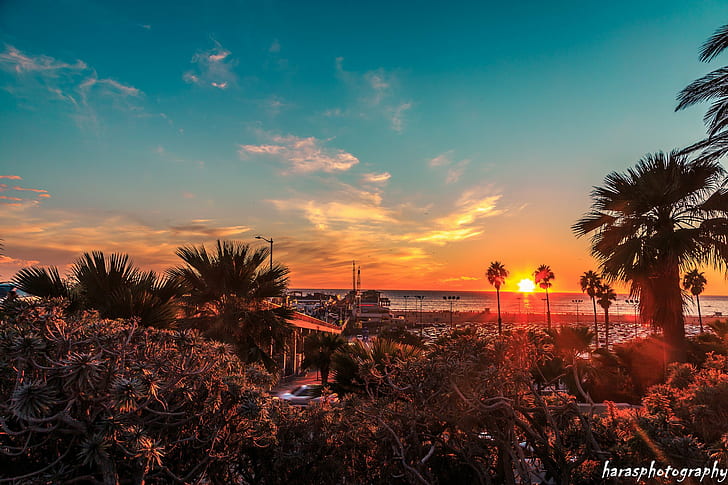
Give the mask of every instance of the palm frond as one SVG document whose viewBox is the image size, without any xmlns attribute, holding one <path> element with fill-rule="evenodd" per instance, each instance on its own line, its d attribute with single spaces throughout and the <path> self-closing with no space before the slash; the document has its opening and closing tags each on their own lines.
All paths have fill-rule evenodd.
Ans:
<svg viewBox="0 0 728 485">
<path fill-rule="evenodd" d="M 724 25 L 717 30 L 702 46 L 700 52 L 700 60 L 704 62 L 708 62 L 721 53 L 728 45 L 728 25 Z"/>
<path fill-rule="evenodd" d="M 12 284 L 16 287 L 25 292 L 32 295 L 45 298 L 69 298 L 70 294 L 70 287 L 61 277 L 56 267 L 42 268 L 44 267 L 30 267 L 20 269 L 12 279 Z"/>
</svg>

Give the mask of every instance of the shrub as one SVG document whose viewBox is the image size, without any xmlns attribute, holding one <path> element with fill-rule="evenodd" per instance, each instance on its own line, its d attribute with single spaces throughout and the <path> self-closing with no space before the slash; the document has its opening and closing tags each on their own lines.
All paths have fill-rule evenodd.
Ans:
<svg viewBox="0 0 728 485">
<path fill-rule="evenodd" d="M 196 331 L 173 331 L 141 328 L 133 321 L 104 320 L 89 312 L 78 317 L 66 317 L 59 306 L 44 304 L 19 308 L 8 315 L 0 331 L 0 468 L 4 477 L 25 479 L 41 483 L 63 483 L 73 481 L 112 483 L 158 483 L 174 481 L 192 482 L 203 479 L 218 483 L 240 482 L 251 471 L 245 456 L 246 450 L 273 443 L 275 426 L 269 416 L 270 401 L 262 389 L 272 384 L 270 376 L 259 368 L 242 365 L 228 345 L 205 341 Z"/>
</svg>

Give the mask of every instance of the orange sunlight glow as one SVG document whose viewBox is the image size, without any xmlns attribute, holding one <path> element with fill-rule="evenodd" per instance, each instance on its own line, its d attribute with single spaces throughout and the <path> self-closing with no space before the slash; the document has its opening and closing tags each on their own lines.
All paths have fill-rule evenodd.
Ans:
<svg viewBox="0 0 728 485">
<path fill-rule="evenodd" d="M 534 291 L 535 289 L 535 284 L 533 280 L 529 279 L 522 279 L 522 280 L 518 282 L 518 291 L 524 293 L 529 293 Z"/>
</svg>

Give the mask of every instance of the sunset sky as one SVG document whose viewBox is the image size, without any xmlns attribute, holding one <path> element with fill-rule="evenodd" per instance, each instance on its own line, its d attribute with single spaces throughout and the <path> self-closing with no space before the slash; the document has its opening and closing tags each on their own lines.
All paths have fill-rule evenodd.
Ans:
<svg viewBox="0 0 728 485">
<path fill-rule="evenodd" d="M 728 4 L 718 1 L 517 2 L 346 2 L 256 1 L 196 2 L 7 0 L 0 2 L 0 231 L 5 248 L 0 260 L 0 280 L 9 280 L 18 268 L 31 264 L 67 266 L 83 251 L 127 252 L 140 266 L 162 270 L 178 262 L 173 250 L 180 245 L 226 238 L 262 245 L 254 236 L 274 237 L 274 259 L 291 267 L 291 287 L 350 287 L 352 259 L 361 264 L 364 289 L 491 289 L 483 275 L 490 261 L 501 260 L 512 273 L 506 291 L 544 262 L 555 272 L 554 291 L 576 290 L 580 273 L 597 267 L 588 252 L 588 240 L 576 240 L 569 227 L 590 207 L 589 191 L 611 171 L 623 171 L 648 152 L 683 147 L 703 137 L 705 105 L 675 114 L 675 95 L 692 80 L 728 62 L 724 55 L 709 65 L 698 62 L 698 48 L 715 29 L 728 22 Z M 707 293 L 728 294 L 724 275 L 709 271 Z"/>
</svg>

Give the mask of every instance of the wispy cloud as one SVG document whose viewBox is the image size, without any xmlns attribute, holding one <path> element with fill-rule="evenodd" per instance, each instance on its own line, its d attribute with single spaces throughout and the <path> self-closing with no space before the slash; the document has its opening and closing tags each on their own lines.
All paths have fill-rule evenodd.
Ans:
<svg viewBox="0 0 728 485">
<path fill-rule="evenodd" d="M 56 101 L 60 100 L 71 108 L 75 118 L 81 123 L 98 123 L 97 109 L 102 101 L 111 101 L 113 108 L 128 110 L 141 110 L 136 101 L 144 95 L 139 89 L 110 78 L 100 78 L 96 70 L 81 60 L 71 63 L 62 61 L 46 55 L 34 55 L 25 53 L 13 46 L 6 45 L 4 51 L 0 53 L 0 69 L 13 74 L 18 85 L 11 91 L 17 96 L 35 104 L 42 99 Z"/>
<path fill-rule="evenodd" d="M 289 199 L 287 200 L 273 200 L 269 201 L 279 210 L 301 212 L 306 219 L 318 229 L 327 229 L 334 225 L 349 227 L 353 225 L 370 225 L 385 222 L 394 222 L 389 210 L 383 207 L 361 201 L 348 202 L 332 201 L 325 202 L 309 199 Z"/>
<path fill-rule="evenodd" d="M 58 77 L 65 71 L 75 72 L 88 70 L 88 66 L 83 61 L 79 60 L 72 64 L 60 61 L 52 57 L 44 55 L 31 55 L 24 53 L 15 47 L 10 45 L 6 45 L 5 50 L 0 55 L 0 66 L 14 71 L 18 74 L 35 73 L 43 73 L 49 77 Z"/>
<path fill-rule="evenodd" d="M 16 270 L 20 268 L 32 266 L 36 265 L 41 262 L 37 260 L 31 260 L 15 258 L 10 257 L 6 255 L 0 255 L 0 273 L 4 277 L 8 277 L 8 273 L 7 269 L 11 269 Z"/>
<path fill-rule="evenodd" d="M 501 198 L 501 194 L 493 195 L 482 195 L 483 189 L 472 189 L 464 192 L 460 197 L 456 203 L 457 209 L 452 213 L 436 220 L 437 223 L 448 226 L 462 226 L 471 224 L 483 218 L 503 214 L 502 210 L 497 209 L 497 203 Z"/>
<path fill-rule="evenodd" d="M 336 57 L 335 62 L 336 76 L 347 86 L 352 94 L 352 106 L 346 109 L 334 108 L 325 111 L 323 115 L 328 117 L 341 116 L 353 116 L 367 118 L 383 118 L 387 120 L 391 129 L 397 132 L 402 132 L 406 124 L 406 114 L 413 106 L 412 102 L 402 97 L 399 78 L 396 73 L 381 68 L 361 73 L 345 70 L 343 57 Z"/>
<path fill-rule="evenodd" d="M 5 179 L 18 180 L 22 180 L 22 177 L 15 175 L 0 175 L 0 178 Z"/>
<path fill-rule="evenodd" d="M 432 167 L 446 166 L 452 164 L 452 159 L 453 151 L 451 150 L 432 158 L 429 162 L 429 166 Z"/>
<path fill-rule="evenodd" d="M 456 162 L 453 156 L 455 151 L 451 150 L 439 155 L 429 160 L 428 165 L 433 168 L 440 167 L 447 167 L 447 172 L 445 180 L 447 184 L 451 184 L 460 180 L 470 162 L 470 159 L 463 159 Z"/>
<path fill-rule="evenodd" d="M 215 46 L 209 50 L 199 51 L 192 56 L 191 63 L 196 64 L 192 70 L 186 71 L 183 75 L 183 79 L 188 83 L 202 86 L 213 87 L 219 89 L 226 89 L 237 82 L 237 77 L 233 70 L 237 64 L 237 60 L 231 58 L 232 52 L 226 49 L 218 42 L 213 40 Z"/>
<path fill-rule="evenodd" d="M 360 162 L 357 157 L 341 149 L 333 148 L 326 148 L 325 143 L 329 140 L 320 140 L 314 137 L 299 137 L 292 135 L 273 135 L 269 136 L 271 143 L 258 145 L 240 145 L 239 154 L 242 159 L 251 156 L 264 156 L 273 158 L 290 167 L 283 172 L 284 174 L 297 173 L 326 172 L 328 173 L 347 171 Z"/>
<path fill-rule="evenodd" d="M 210 221 L 193 221 L 189 223 L 180 225 L 174 225 L 169 227 L 170 232 L 175 236 L 190 237 L 221 238 L 225 238 L 238 237 L 251 230 L 248 226 L 222 226 L 210 224 Z"/>
<path fill-rule="evenodd" d="M 260 101 L 260 105 L 272 116 L 275 116 L 285 109 L 289 108 L 293 105 L 288 102 L 280 96 L 272 95 Z"/>
<path fill-rule="evenodd" d="M 281 45 L 278 39 L 274 39 L 270 46 L 268 50 L 271 53 L 279 53 L 281 49 Z"/>
<path fill-rule="evenodd" d="M 464 159 L 456 163 L 452 166 L 448 168 L 446 179 L 446 183 L 449 184 L 454 183 L 460 180 L 471 160 Z"/>
<path fill-rule="evenodd" d="M 391 174 L 387 172 L 380 173 L 367 173 L 361 176 L 362 182 L 367 183 L 380 183 L 387 182 L 391 178 Z"/>
<path fill-rule="evenodd" d="M 436 218 L 431 221 L 431 228 L 423 231 L 407 234 L 406 239 L 416 242 L 424 242 L 439 245 L 473 238 L 482 235 L 485 230 L 482 224 L 483 219 L 503 214 L 504 210 L 498 208 L 497 202 L 501 199 L 501 194 L 485 194 L 491 189 L 472 189 L 463 193 L 460 198 L 456 201 L 454 210 L 447 214 Z"/>
<path fill-rule="evenodd" d="M 476 281 L 482 279 L 482 278 L 467 276 L 460 276 L 458 277 L 453 277 L 441 279 L 440 281 L 445 282 L 453 282 L 472 281 Z"/>
<path fill-rule="evenodd" d="M 408 102 L 399 105 L 388 111 L 390 114 L 390 125 L 393 130 L 399 132 L 403 131 L 405 122 L 404 117 L 405 113 L 412 107 L 412 103 Z"/>
<path fill-rule="evenodd" d="M 19 207 L 37 205 L 40 201 L 51 197 L 47 190 L 43 189 L 29 188 L 18 186 L 9 187 L 7 184 L 0 184 L 0 192 L 16 192 L 11 195 L 4 195 L 0 196 L 0 205 L 7 207 Z M 20 179 L 13 176 L 11 177 L 4 177 L 7 178 L 11 178 L 15 180 Z"/>
<path fill-rule="evenodd" d="M 363 189 L 334 180 L 329 180 L 318 194 L 298 194 L 288 199 L 279 199 L 269 200 L 279 211 L 299 214 L 317 229 L 324 230 L 333 228 L 338 229 L 359 230 L 365 233 L 373 228 L 388 224 L 397 222 L 395 211 L 383 206 L 383 199 L 379 188 Z"/>
<path fill-rule="evenodd" d="M 107 252 L 123 252 L 131 255 L 137 264 L 160 271 L 180 262 L 174 253 L 177 247 L 187 244 L 209 243 L 218 238 L 240 239 L 250 232 L 249 226 L 227 224 L 213 220 L 192 220 L 169 224 L 152 224 L 123 213 L 97 212 L 92 210 L 74 211 L 50 209 L 39 206 L 22 208 L 12 207 L 4 209 L 3 216 L 7 223 L 3 227 L 3 236 L 6 241 L 5 255 L 8 259 L 0 260 L 2 277 L 28 264 L 56 265 L 66 269 L 83 251 L 100 250 Z"/>
</svg>

